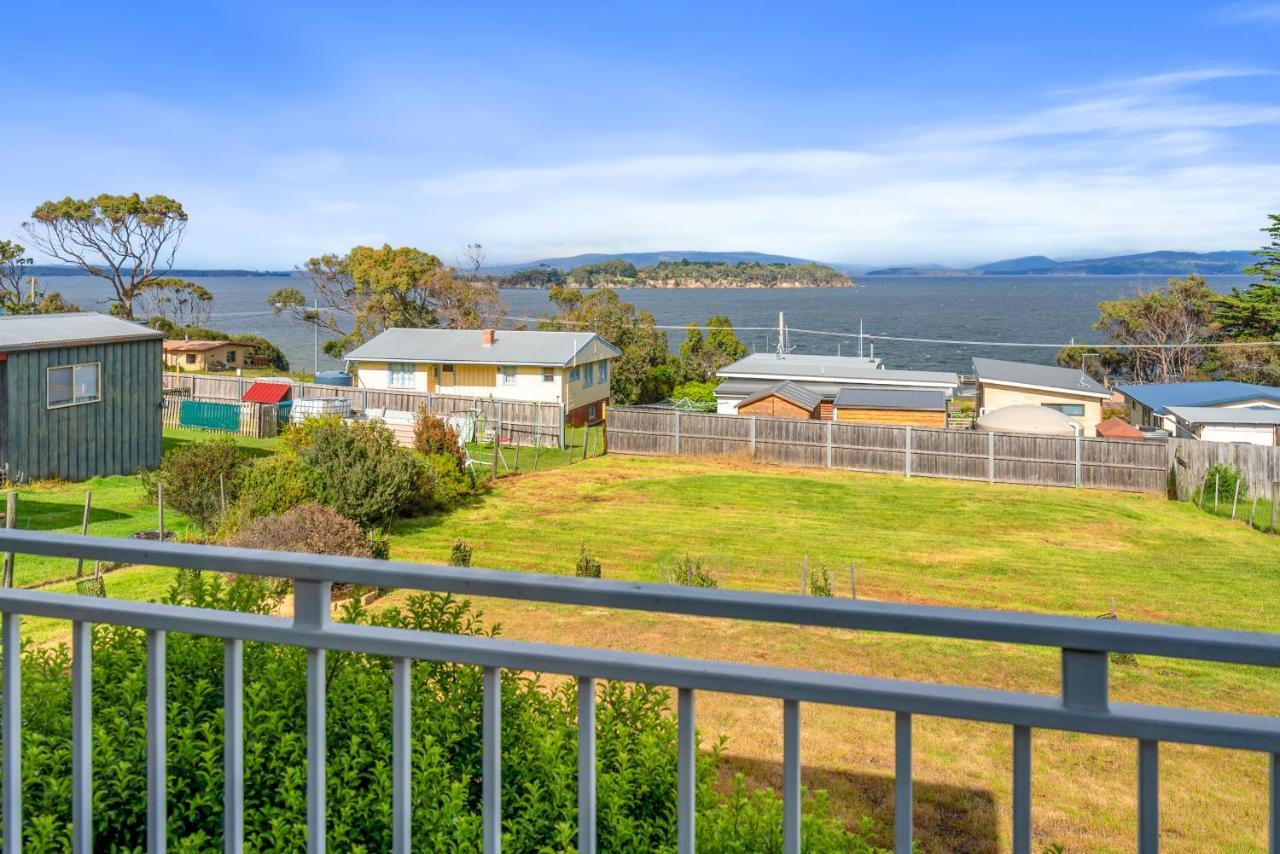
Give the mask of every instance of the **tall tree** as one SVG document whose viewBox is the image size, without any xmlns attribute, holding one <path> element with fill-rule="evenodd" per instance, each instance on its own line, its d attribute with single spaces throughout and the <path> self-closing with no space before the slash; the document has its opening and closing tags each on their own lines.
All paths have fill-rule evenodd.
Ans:
<svg viewBox="0 0 1280 854">
<path fill-rule="evenodd" d="M 1135 380 L 1151 382 L 1167 382 L 1194 378 L 1200 374 L 1207 357 L 1212 354 L 1213 339 L 1219 329 L 1214 318 L 1217 296 L 1200 276 L 1190 275 L 1184 278 L 1171 278 L 1164 287 L 1140 292 L 1132 298 L 1106 301 L 1099 304 L 1100 317 L 1093 327 L 1106 335 L 1109 343 L 1128 349 L 1130 372 Z"/>
<path fill-rule="evenodd" d="M 173 277 L 151 279 L 141 287 L 135 297 L 139 313 L 147 318 L 158 317 L 176 326 L 203 326 L 208 322 L 212 312 L 213 294 L 207 289 L 196 283 Z"/>
<path fill-rule="evenodd" d="M 722 367 L 744 357 L 747 352 L 746 345 L 739 340 L 727 315 L 719 315 L 711 317 L 706 325 L 705 338 L 702 329 L 696 322 L 686 325 L 686 337 L 680 348 L 680 359 L 684 381 L 706 382 Z"/>
<path fill-rule="evenodd" d="M 472 276 L 479 276 L 481 270 L 484 266 L 487 260 L 488 253 L 486 248 L 481 244 L 477 242 L 467 244 L 464 250 L 467 265 Z"/>
<path fill-rule="evenodd" d="M 1271 214 L 1270 225 L 1261 230 L 1270 237 L 1268 244 L 1252 253 L 1261 260 L 1243 270 L 1244 274 L 1262 278 L 1244 290 L 1237 288 L 1219 298 L 1215 317 L 1223 336 L 1232 344 L 1221 348 L 1219 355 L 1219 373 L 1226 378 L 1270 384 L 1280 382 L 1280 324 L 1280 214 Z"/>
<path fill-rule="evenodd" d="M 549 298 L 558 309 L 556 316 L 543 318 L 538 327 L 545 330 L 581 330 L 595 332 L 623 352 L 611 369 L 610 396 L 612 401 L 621 404 L 652 402 L 668 396 L 676 378 L 667 371 L 667 338 L 665 332 L 657 329 L 653 315 L 619 299 L 615 291 L 609 290 L 586 293 L 573 288 L 557 286 L 550 291 Z"/>
<path fill-rule="evenodd" d="M 58 292 L 47 293 L 40 289 L 34 278 L 27 275 L 27 270 L 32 262 L 22 245 L 8 240 L 0 240 L 0 310 L 7 314 L 26 314 L 49 313 L 78 310 L 77 306 L 67 303 Z"/>
<path fill-rule="evenodd" d="M 326 353 L 337 357 L 388 328 L 399 327 L 419 328 L 442 327 L 465 328 L 495 323 L 504 312 L 496 287 L 490 283 L 462 280 L 436 256 L 411 247 L 393 248 L 388 245 L 378 248 L 357 246 L 345 255 L 327 255 L 309 259 L 299 271 L 309 279 L 314 296 L 311 305 L 303 292 L 295 288 L 278 289 L 267 298 L 276 313 L 288 312 L 334 336 L 323 345 Z"/>
<path fill-rule="evenodd" d="M 119 314 L 129 319 L 134 319 L 134 298 L 146 283 L 170 270 L 185 231 L 187 215 L 179 202 L 160 194 L 143 198 L 136 194 L 128 195 L 103 194 L 87 199 L 64 198 L 60 201 L 46 201 L 33 211 L 32 220 L 22 225 L 36 247 L 48 256 L 76 266 L 89 275 L 106 279 L 112 287 Z"/>
</svg>

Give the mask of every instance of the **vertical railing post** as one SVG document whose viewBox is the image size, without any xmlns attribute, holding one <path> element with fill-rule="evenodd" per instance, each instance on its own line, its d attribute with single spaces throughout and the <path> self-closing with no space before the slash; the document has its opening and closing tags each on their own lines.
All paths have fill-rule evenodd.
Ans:
<svg viewBox="0 0 1280 854">
<path fill-rule="evenodd" d="M 908 713 L 898 711 L 895 715 L 895 789 L 894 812 L 894 854 L 911 854 L 913 830 L 912 803 L 912 716 Z"/>
<path fill-rule="evenodd" d="M 1031 729 L 1025 726 L 1015 726 L 1013 732 L 1013 798 L 1012 821 L 1012 842 L 1013 854 L 1031 854 Z"/>
<path fill-rule="evenodd" d="M 1138 762 L 1138 854 L 1157 854 L 1159 847 L 1159 794 L 1158 771 L 1158 742 L 1143 739 L 1139 741 Z"/>
<path fill-rule="evenodd" d="M 17 613 L 5 612 L 2 619 L 3 649 L 3 769 L 2 776 L 3 790 L 0 794 L 3 804 L 3 848 L 5 852 L 19 852 L 22 847 L 22 810 L 21 806 L 22 784 L 21 761 L 22 730 L 21 723 L 21 676 L 20 617 Z"/>
<path fill-rule="evenodd" d="M 166 655 L 166 632 L 159 630 L 148 630 L 146 634 L 147 646 L 146 678 L 147 708 L 147 854 L 164 854 L 167 844 L 167 758 L 166 749 L 167 727 Z"/>
<path fill-rule="evenodd" d="M 783 749 L 783 854 L 801 854 L 801 778 L 800 707 L 797 700 L 784 700 Z"/>
<path fill-rule="evenodd" d="M 486 667 L 483 672 L 482 755 L 482 798 L 483 854 L 500 854 L 502 841 L 501 790 L 501 672 L 498 668 Z"/>
<path fill-rule="evenodd" d="M 78 854 L 89 854 L 93 851 L 92 752 L 92 624 L 76 620 L 72 625 L 72 759 L 71 763 L 72 829 L 72 850 Z"/>
<path fill-rule="evenodd" d="M 1272 753 L 1269 758 L 1270 771 L 1269 820 L 1269 854 L 1280 854 L 1280 754 Z"/>
<path fill-rule="evenodd" d="M 405 658 L 395 658 L 392 664 L 393 688 L 393 756 L 392 760 L 393 796 L 393 851 L 397 854 L 408 854 L 411 848 L 412 795 L 411 790 L 411 706 L 412 702 L 411 661 Z"/>
<path fill-rule="evenodd" d="M 595 680 L 588 677 L 580 677 L 578 684 L 578 854 L 596 854 L 597 847 L 596 806 L 596 739 Z"/>
<path fill-rule="evenodd" d="M 228 854 L 239 854 L 243 849 L 244 820 L 243 815 L 243 642 L 239 639 L 232 638 L 224 640 L 224 777 L 223 850 Z"/>
<path fill-rule="evenodd" d="M 326 652 L 323 648 L 307 647 L 306 725 L 307 733 L 307 845 L 308 854 L 321 854 L 325 851 L 327 839 L 327 811 L 326 666 Z M 326 581 L 295 580 L 295 628 L 313 631 L 324 631 L 329 622 L 331 602 L 331 584 Z"/>
<path fill-rule="evenodd" d="M 678 762 L 677 817 L 678 854 L 694 854 L 696 842 L 696 755 L 695 702 L 694 691 L 681 687 L 678 691 Z"/>
</svg>

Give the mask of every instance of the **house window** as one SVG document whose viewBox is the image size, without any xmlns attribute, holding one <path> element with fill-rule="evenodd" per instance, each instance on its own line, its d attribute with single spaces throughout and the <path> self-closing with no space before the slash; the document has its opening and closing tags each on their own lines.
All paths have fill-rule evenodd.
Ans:
<svg viewBox="0 0 1280 854">
<path fill-rule="evenodd" d="M 594 364 L 588 364 L 583 367 L 584 375 L 583 381 L 584 387 L 591 387 L 594 383 Z"/>
<path fill-rule="evenodd" d="M 1085 408 L 1083 404 L 1045 403 L 1041 406 L 1058 411 L 1065 415 L 1075 417 L 1083 417 L 1085 414 Z"/>
<path fill-rule="evenodd" d="M 388 364 L 388 388 L 413 388 L 415 384 L 415 367 L 413 363 L 393 362 Z"/>
<path fill-rule="evenodd" d="M 542 382 L 554 382 L 555 378 L 555 372 L 553 368 L 543 368 L 542 373 Z"/>
<path fill-rule="evenodd" d="M 185 362 L 188 364 L 195 364 L 197 360 L 197 355 L 189 353 L 185 355 Z"/>
<path fill-rule="evenodd" d="M 570 381 L 579 381 L 581 374 L 581 370 L 579 366 L 574 366 L 570 372 Z"/>
<path fill-rule="evenodd" d="M 498 383 L 506 385 L 515 384 L 517 380 L 517 367 L 513 366 L 500 366 L 498 374 Z"/>
<path fill-rule="evenodd" d="M 57 408 L 100 401 L 99 367 L 97 363 L 48 368 L 47 374 L 47 408 Z"/>
<path fill-rule="evenodd" d="M 608 360 L 604 360 L 599 363 L 599 379 L 602 384 L 608 380 Z"/>
<path fill-rule="evenodd" d="M 226 361 L 228 364 L 235 363 L 237 355 L 235 350 L 227 350 L 226 353 Z"/>
<path fill-rule="evenodd" d="M 590 404 L 588 411 L 588 421 L 593 422 L 597 420 L 598 415 L 598 411 L 597 404 Z"/>
</svg>

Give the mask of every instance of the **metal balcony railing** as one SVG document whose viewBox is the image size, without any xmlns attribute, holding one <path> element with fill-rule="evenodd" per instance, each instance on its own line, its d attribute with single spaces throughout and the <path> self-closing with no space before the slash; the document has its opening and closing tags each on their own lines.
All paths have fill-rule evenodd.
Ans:
<svg viewBox="0 0 1280 854">
<path fill-rule="evenodd" d="M 784 701 L 783 818 L 784 851 L 801 851 L 801 704 L 807 702 L 889 711 L 896 713 L 895 851 L 909 852 L 912 838 L 912 718 L 918 714 L 1009 725 L 1012 729 L 1012 840 L 1015 853 L 1031 851 L 1031 740 L 1034 727 L 1138 740 L 1138 850 L 1153 853 L 1159 846 L 1158 793 L 1159 743 L 1172 742 L 1257 751 L 1270 755 L 1270 851 L 1280 847 L 1280 718 L 1109 702 L 1108 652 L 1127 653 L 1273 667 L 1280 666 L 1280 635 L 1060 617 L 681 587 L 511 572 L 11 530 L 0 532 L 0 551 L 197 569 L 296 579 L 295 616 L 287 618 L 14 589 L 0 590 L 3 619 L 3 851 L 18 852 L 21 846 L 20 618 L 24 614 L 72 621 L 73 841 L 77 851 L 93 850 L 91 750 L 91 625 L 97 623 L 135 627 L 147 631 L 148 851 L 163 852 L 166 834 L 165 637 L 169 631 L 221 638 L 225 645 L 224 850 L 240 852 L 243 832 L 243 642 L 281 643 L 307 649 L 307 849 L 325 851 L 325 655 L 331 649 L 393 658 L 393 836 L 396 851 L 410 851 L 410 660 L 419 659 L 479 666 L 484 669 L 482 796 L 484 851 L 501 850 L 500 672 L 503 668 L 575 676 L 579 690 L 578 850 L 593 853 L 596 847 L 594 679 L 666 685 L 678 689 L 678 849 L 695 850 L 695 691 L 772 697 Z M 400 629 L 329 622 L 332 582 L 710 617 L 1046 646 L 1061 649 L 1062 691 L 1053 696 Z"/>
</svg>

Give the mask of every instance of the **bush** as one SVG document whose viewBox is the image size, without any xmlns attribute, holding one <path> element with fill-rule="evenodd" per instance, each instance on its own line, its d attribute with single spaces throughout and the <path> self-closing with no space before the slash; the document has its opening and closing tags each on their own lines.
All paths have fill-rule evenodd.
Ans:
<svg viewBox="0 0 1280 854">
<path fill-rule="evenodd" d="M 440 454 L 418 457 L 420 482 L 419 493 L 428 499 L 423 510 L 447 510 L 456 507 L 475 490 L 475 479 L 469 470 L 459 468 L 452 456 Z"/>
<path fill-rule="evenodd" d="M 1201 506 L 1208 506 L 1216 502 L 1224 502 L 1229 506 L 1236 496 L 1237 483 L 1239 483 L 1239 499 L 1245 499 L 1249 493 L 1249 485 L 1242 471 L 1239 467 L 1226 463 L 1216 463 L 1208 468 L 1201 493 Z"/>
<path fill-rule="evenodd" d="M 425 456 L 446 456 L 454 459 L 459 472 L 465 468 L 466 452 L 460 443 L 457 431 L 446 420 L 430 415 L 425 406 L 419 408 L 416 419 L 414 435 L 414 449 Z"/>
<path fill-rule="evenodd" d="M 452 545 L 448 562 L 448 566 L 461 567 L 467 567 L 471 566 L 472 556 L 472 550 L 471 546 L 461 539 L 457 539 Z"/>
<path fill-rule="evenodd" d="M 701 588 L 718 588 L 718 579 L 705 568 L 702 560 L 685 555 L 679 559 L 671 566 L 663 567 L 661 573 L 664 583 Z"/>
<path fill-rule="evenodd" d="M 430 502 L 431 496 L 423 493 L 424 482 L 420 475 L 418 462 L 413 452 L 398 445 L 393 432 L 378 422 L 346 422 L 335 416 L 307 420 L 285 432 L 285 449 L 297 456 L 299 463 L 312 471 L 319 493 L 317 500 L 366 528 L 383 527 L 398 516 Z"/>
<path fill-rule="evenodd" d="M 279 515 L 262 516 L 252 520 L 230 540 L 230 545 L 241 547 L 359 557 L 373 557 L 373 551 L 368 537 L 357 524 L 343 517 L 330 508 L 315 504 L 302 504 Z"/>
<path fill-rule="evenodd" d="M 244 470 L 239 488 L 238 515 L 246 521 L 260 516 L 281 514 L 303 504 L 319 502 L 324 492 L 317 473 L 292 454 L 276 454 L 255 460 Z"/>
<path fill-rule="evenodd" d="M 675 386 L 670 396 L 674 400 L 688 399 L 691 403 L 716 403 L 715 392 L 717 382 L 710 382 L 688 381 Z"/>
<path fill-rule="evenodd" d="M 575 574 L 577 577 L 600 578 L 602 574 L 600 562 L 589 554 L 585 544 L 582 544 L 575 568 Z"/>
<path fill-rule="evenodd" d="M 829 598 L 833 596 L 833 574 L 824 566 L 819 566 L 809 574 L 808 582 L 809 594 L 813 596 Z"/>
<path fill-rule="evenodd" d="M 179 446 L 165 453 L 159 469 L 142 472 L 141 479 L 149 501 L 156 502 L 158 493 L 158 485 L 163 484 L 165 505 L 183 513 L 200 529 L 208 531 L 215 527 L 222 514 L 221 488 L 225 488 L 228 506 L 236 500 L 241 473 L 248 459 L 229 436 Z"/>
</svg>

